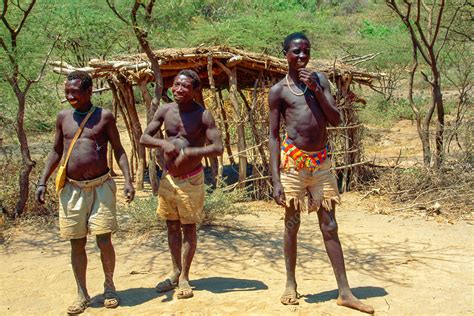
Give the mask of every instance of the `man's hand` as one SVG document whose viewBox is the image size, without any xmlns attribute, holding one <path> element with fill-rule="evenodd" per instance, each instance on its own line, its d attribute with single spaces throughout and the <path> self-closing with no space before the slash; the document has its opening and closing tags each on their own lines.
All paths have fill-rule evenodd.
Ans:
<svg viewBox="0 0 474 316">
<path fill-rule="evenodd" d="M 312 72 L 306 68 L 301 68 L 297 71 L 299 71 L 299 79 L 311 90 L 316 94 L 322 93 L 323 91 L 322 87 L 319 85 L 317 83 L 313 77 L 313 76 L 317 74 L 312 75 Z"/>
<path fill-rule="evenodd" d="M 164 154 L 168 156 L 170 159 L 174 159 L 180 155 L 179 150 L 172 142 L 165 140 L 163 143 L 162 148 L 164 152 Z"/>
<path fill-rule="evenodd" d="M 124 186 L 124 194 L 126 202 L 129 203 L 133 200 L 135 195 L 135 191 L 132 184 L 130 183 L 125 183 Z"/>
<path fill-rule="evenodd" d="M 273 197 L 276 203 L 281 206 L 286 207 L 286 200 L 284 191 L 282 186 L 280 182 L 273 184 Z"/>
<path fill-rule="evenodd" d="M 46 186 L 44 185 L 39 185 L 37 189 L 36 188 L 35 197 L 36 201 L 40 204 L 44 204 L 45 202 Z"/>
</svg>

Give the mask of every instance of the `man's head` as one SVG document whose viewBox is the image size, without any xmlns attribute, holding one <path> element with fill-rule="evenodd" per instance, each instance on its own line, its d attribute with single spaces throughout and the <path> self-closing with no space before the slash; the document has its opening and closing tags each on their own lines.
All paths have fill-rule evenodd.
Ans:
<svg viewBox="0 0 474 316">
<path fill-rule="evenodd" d="M 309 62 L 311 45 L 310 46 L 310 41 L 304 33 L 296 32 L 289 35 L 284 39 L 283 44 L 283 51 L 287 59 L 289 67 L 292 68 L 297 69 L 306 67 L 307 63 Z"/>
<path fill-rule="evenodd" d="M 92 93 L 92 78 L 88 73 L 80 71 L 74 71 L 68 75 L 65 84 L 65 94 L 66 98 L 71 105 L 76 109 L 80 109 L 89 104 Z"/>
<path fill-rule="evenodd" d="M 188 102 L 193 100 L 195 91 L 199 89 L 201 85 L 200 79 L 198 75 L 195 71 L 187 69 L 186 70 L 182 70 L 178 73 L 173 82 L 173 85 L 171 89 L 174 96 L 175 101 L 179 104 Z"/>
</svg>

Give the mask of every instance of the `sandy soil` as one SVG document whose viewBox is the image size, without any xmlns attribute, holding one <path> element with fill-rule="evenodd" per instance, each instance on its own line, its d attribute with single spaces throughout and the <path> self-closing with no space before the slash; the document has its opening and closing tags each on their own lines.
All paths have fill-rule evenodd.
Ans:
<svg viewBox="0 0 474 316">
<path fill-rule="evenodd" d="M 165 234 L 161 232 L 150 238 L 141 237 L 127 238 L 121 232 L 114 238 L 117 255 L 116 283 L 122 303 L 118 309 L 106 311 L 100 304 L 103 278 L 98 251 L 91 237 L 87 247 L 89 256 L 88 287 L 94 298 L 92 306 L 86 311 L 86 315 L 152 315 L 156 314 L 191 315 L 221 314 L 232 315 L 252 314 L 257 315 L 356 315 L 360 313 L 336 305 L 337 289 L 330 265 L 326 255 L 314 214 L 302 216 L 297 271 L 299 290 L 304 296 L 297 307 L 282 306 L 278 301 L 285 281 L 282 247 L 282 224 L 281 209 L 259 201 L 253 205 L 256 214 L 241 215 L 229 222 L 232 227 L 218 226 L 202 228 L 199 232 L 199 245 L 192 268 L 192 285 L 195 291 L 195 298 L 178 302 L 172 292 L 161 294 L 154 292 L 154 286 L 168 271 L 170 262 Z M 344 249 L 349 278 L 355 294 L 365 302 L 374 306 L 377 315 L 443 315 L 474 314 L 473 291 L 474 287 L 473 264 L 473 225 L 463 222 L 448 224 L 420 218 L 374 214 L 359 194 L 349 193 L 343 196 L 344 201 L 338 211 L 339 230 Z M 7 242 L 0 247 L 0 315 L 64 315 L 67 305 L 75 299 L 75 285 L 69 259 L 69 243 L 59 239 L 56 226 L 24 226 L 7 231 Z"/>
</svg>

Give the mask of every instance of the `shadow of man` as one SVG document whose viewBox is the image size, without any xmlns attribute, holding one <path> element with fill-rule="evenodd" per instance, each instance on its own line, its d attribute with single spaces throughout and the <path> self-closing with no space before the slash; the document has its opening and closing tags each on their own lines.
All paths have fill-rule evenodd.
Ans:
<svg viewBox="0 0 474 316">
<path fill-rule="evenodd" d="M 240 291 L 249 291 L 264 290 L 268 289 L 268 286 L 262 282 L 258 280 L 238 279 L 234 278 L 216 277 L 210 277 L 208 278 L 203 278 L 191 281 L 191 285 L 195 287 L 195 290 L 206 290 L 213 293 L 222 293 Z"/>
<path fill-rule="evenodd" d="M 142 288 L 133 288 L 117 291 L 120 301 L 120 306 L 127 306 L 131 307 L 140 305 L 157 298 L 162 297 L 161 302 L 167 302 L 172 301 L 173 295 L 173 291 L 161 293 L 156 292 L 155 288 Z M 98 308 L 103 307 L 103 301 L 104 299 L 102 293 L 92 298 L 90 306 L 92 308 Z"/>
<path fill-rule="evenodd" d="M 388 295 L 388 293 L 384 288 L 378 287 L 367 286 L 363 287 L 350 288 L 355 296 L 360 299 L 365 299 L 375 297 L 380 297 Z M 319 303 L 327 301 L 334 299 L 337 299 L 338 295 L 338 290 L 336 289 L 334 290 L 327 291 L 315 294 L 310 294 L 304 295 L 305 302 L 310 303 Z"/>
</svg>

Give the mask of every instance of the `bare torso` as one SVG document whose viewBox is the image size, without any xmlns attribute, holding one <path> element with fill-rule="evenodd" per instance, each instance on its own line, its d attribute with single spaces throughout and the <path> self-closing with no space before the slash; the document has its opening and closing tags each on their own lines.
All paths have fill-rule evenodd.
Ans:
<svg viewBox="0 0 474 316">
<path fill-rule="evenodd" d="M 206 140 L 206 127 L 203 122 L 203 115 L 206 110 L 197 103 L 193 111 L 187 112 L 180 111 L 178 105 L 175 103 L 171 103 L 163 106 L 168 107 L 163 118 L 167 140 L 171 142 L 180 149 L 187 147 L 204 147 Z M 174 176 L 178 176 L 190 173 L 201 166 L 201 157 L 187 157 L 178 163 L 173 159 L 165 155 L 165 165 L 168 171 Z"/>
<path fill-rule="evenodd" d="M 280 94 L 281 103 L 280 112 L 285 120 L 286 128 L 286 132 L 289 139 L 299 148 L 306 151 L 316 151 L 325 147 L 328 139 L 326 126 L 327 122 L 326 118 L 321 108 L 316 99 L 314 93 L 308 90 L 303 96 L 298 96 L 291 92 L 284 79 L 276 84 L 279 86 L 278 90 Z M 299 90 L 294 92 L 300 92 Z"/>
<path fill-rule="evenodd" d="M 107 156 L 108 136 L 106 128 L 109 121 L 107 117 L 108 111 L 101 108 L 97 108 L 86 124 L 79 138 L 74 145 L 67 167 L 67 176 L 72 179 L 79 180 L 88 180 L 96 178 L 108 172 Z M 64 110 L 63 114 L 61 126 L 64 147 L 63 158 L 65 158 L 70 145 L 78 128 L 85 116 L 74 113 L 74 110 Z"/>
</svg>

